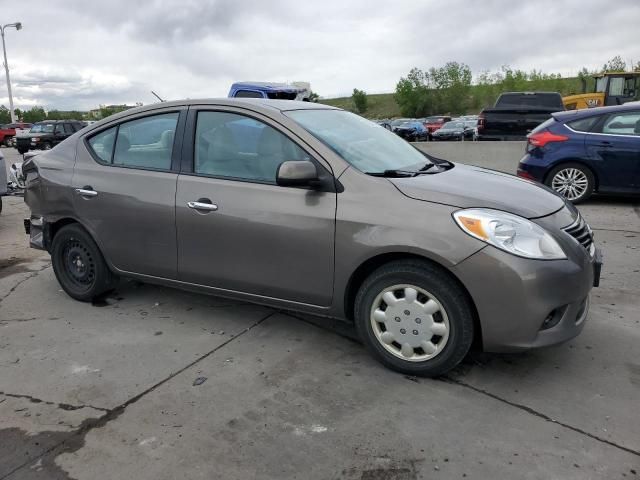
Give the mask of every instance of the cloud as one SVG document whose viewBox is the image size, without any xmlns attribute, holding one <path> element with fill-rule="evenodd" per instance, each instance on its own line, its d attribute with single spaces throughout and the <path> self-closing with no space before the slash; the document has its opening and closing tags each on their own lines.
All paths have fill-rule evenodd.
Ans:
<svg viewBox="0 0 640 480">
<path fill-rule="evenodd" d="M 614 54 L 637 63 L 637 21 L 640 16 L 640 3 L 635 0 L 619 0 L 606 6 L 599 0 L 544 0 L 517 2 L 507 0 L 394 2 L 373 0 L 307 2 L 284 0 L 154 0 L 136 3 L 129 0 L 68 0 L 62 15 L 59 4 L 45 0 L 13 3 L 10 21 L 22 21 L 25 29 L 7 31 L 7 47 L 17 105 L 39 104 L 49 108 L 95 108 L 98 104 L 153 102 L 152 89 L 167 99 L 225 96 L 231 83 L 239 80 L 310 81 L 314 90 L 324 96 L 347 94 L 355 87 L 371 92 L 389 92 L 412 67 L 427 68 L 453 60 L 468 63 L 474 72 L 499 69 L 502 65 L 572 75 L 585 66 L 595 70 Z M 0 93 L 0 103 L 7 104 L 6 94 Z M 2 77 L 0 92 L 6 91 Z"/>
</svg>

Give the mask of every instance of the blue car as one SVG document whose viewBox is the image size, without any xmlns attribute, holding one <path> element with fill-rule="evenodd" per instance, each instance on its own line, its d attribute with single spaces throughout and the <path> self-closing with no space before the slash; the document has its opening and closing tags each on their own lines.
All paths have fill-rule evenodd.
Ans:
<svg viewBox="0 0 640 480">
<path fill-rule="evenodd" d="M 640 102 L 631 102 L 623 105 L 553 113 L 551 118 L 540 125 L 528 135 L 526 154 L 521 160 L 517 172 L 518 176 L 545 184 L 574 203 L 582 202 L 595 193 L 640 193 Z"/>
<path fill-rule="evenodd" d="M 264 98 L 282 100 L 287 100 L 310 101 L 311 90 L 309 84 L 300 82 L 296 85 L 270 82 L 235 82 L 231 87 L 228 96 L 230 98 Z"/>
</svg>

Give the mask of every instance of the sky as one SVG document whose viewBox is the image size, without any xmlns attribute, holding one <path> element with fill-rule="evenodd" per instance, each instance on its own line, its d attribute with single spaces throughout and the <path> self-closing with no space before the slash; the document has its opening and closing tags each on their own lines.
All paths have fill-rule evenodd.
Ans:
<svg viewBox="0 0 640 480">
<path fill-rule="evenodd" d="M 527 70 L 536 69 L 565 76 L 573 76 L 583 67 L 598 70 L 607 59 L 619 54 L 628 62 L 640 62 L 640 0 L 422 0 L 334 0 L 312 1 L 292 0 L 28 0 L 0 0 L 0 23 L 23 22 L 23 30 L 6 30 L 6 41 L 15 105 L 25 109 L 37 104 L 48 109 L 90 109 L 102 104 L 155 103 L 151 89 L 166 99 L 225 97 L 233 81 L 308 81 L 315 92 L 324 97 L 346 96 L 356 87 L 371 93 L 393 92 L 397 81 L 414 67 L 425 69 L 452 61 L 467 63 L 475 74 L 507 65 Z M 0 70 L 0 104 L 9 105 L 4 74 Z"/>
</svg>

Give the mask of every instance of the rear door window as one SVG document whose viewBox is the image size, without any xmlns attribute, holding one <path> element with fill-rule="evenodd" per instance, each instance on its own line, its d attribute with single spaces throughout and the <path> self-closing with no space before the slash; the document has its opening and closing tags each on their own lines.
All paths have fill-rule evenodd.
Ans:
<svg viewBox="0 0 640 480">
<path fill-rule="evenodd" d="M 71 124 L 69 123 L 65 123 L 64 126 L 64 132 L 67 134 L 72 134 L 74 133 L 74 129 L 73 129 Z"/>
<path fill-rule="evenodd" d="M 174 139 L 179 113 L 175 112 L 150 116 L 119 124 L 112 164 L 117 165 L 166 170 L 170 170 Z"/>
</svg>

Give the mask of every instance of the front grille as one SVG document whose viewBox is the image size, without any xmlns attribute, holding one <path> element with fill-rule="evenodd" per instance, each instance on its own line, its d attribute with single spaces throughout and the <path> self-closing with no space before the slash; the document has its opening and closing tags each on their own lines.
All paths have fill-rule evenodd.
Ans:
<svg viewBox="0 0 640 480">
<path fill-rule="evenodd" d="M 564 228 L 564 231 L 574 238 L 589 252 L 593 243 L 593 234 L 591 229 L 587 223 L 584 220 L 580 214 L 575 222 L 568 226 Z"/>
</svg>

